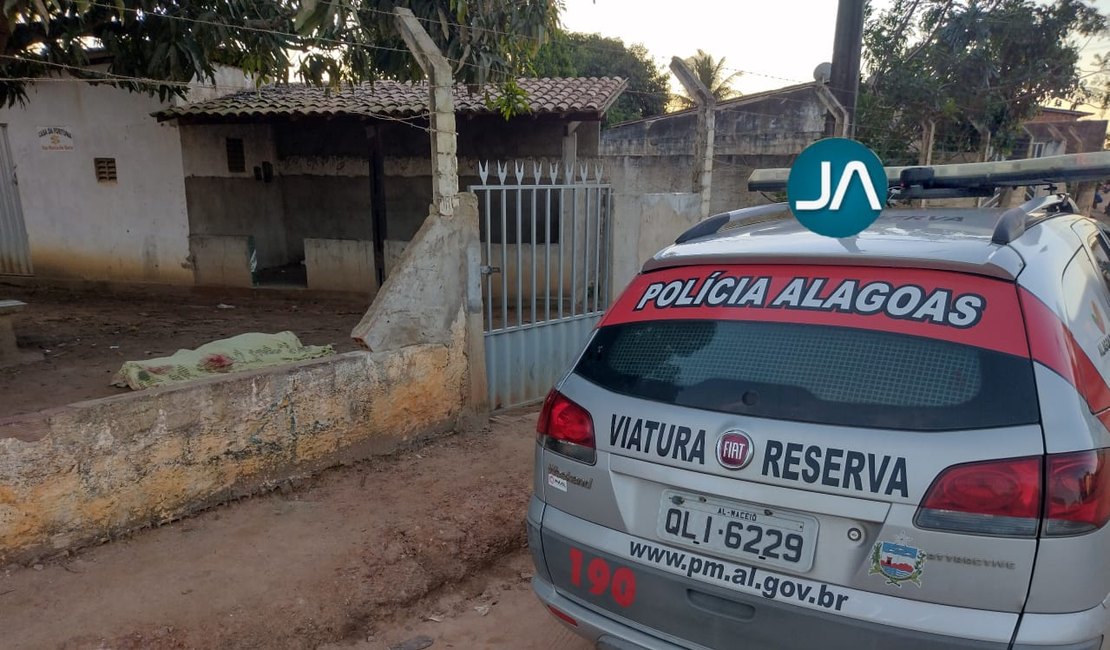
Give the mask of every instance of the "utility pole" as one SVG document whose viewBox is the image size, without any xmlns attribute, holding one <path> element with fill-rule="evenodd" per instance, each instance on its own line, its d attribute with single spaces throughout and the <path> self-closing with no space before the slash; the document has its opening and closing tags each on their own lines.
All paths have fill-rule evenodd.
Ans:
<svg viewBox="0 0 1110 650">
<path fill-rule="evenodd" d="M 829 85 L 830 90 L 846 111 L 848 122 L 846 130 L 850 138 L 855 136 L 855 119 L 859 82 L 865 0 L 839 0 Z M 830 115 L 826 121 L 826 136 L 835 134 L 835 119 Z"/>
</svg>

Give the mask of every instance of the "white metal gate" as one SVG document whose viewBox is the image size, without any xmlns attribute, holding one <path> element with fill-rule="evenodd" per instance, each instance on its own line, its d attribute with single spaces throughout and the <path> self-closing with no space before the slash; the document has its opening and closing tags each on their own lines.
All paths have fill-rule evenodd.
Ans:
<svg viewBox="0 0 1110 650">
<path fill-rule="evenodd" d="M 601 167 L 581 165 L 574 169 L 551 163 L 513 163 L 513 177 L 508 177 L 509 165 L 497 163 L 496 178 L 489 179 L 489 163 L 478 166 L 482 184 L 468 187 L 478 196 L 482 247 L 485 351 L 490 403 L 495 410 L 541 400 L 552 385 L 571 364 L 608 305 L 610 267 L 611 187 L 601 181 Z"/>
<path fill-rule="evenodd" d="M 8 142 L 6 125 L 0 124 L 0 275 L 31 275 L 32 271 L 27 238 L 18 191 L 14 163 Z"/>
</svg>

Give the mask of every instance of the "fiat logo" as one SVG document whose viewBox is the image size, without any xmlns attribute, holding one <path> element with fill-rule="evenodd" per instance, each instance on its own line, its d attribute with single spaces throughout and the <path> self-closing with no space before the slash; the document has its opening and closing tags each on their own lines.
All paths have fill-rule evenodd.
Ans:
<svg viewBox="0 0 1110 650">
<path fill-rule="evenodd" d="M 754 453 L 754 446 L 749 436 L 740 431 L 732 430 L 721 435 L 716 444 L 717 459 L 721 466 L 730 470 L 738 470 L 747 466 L 752 460 Z"/>
</svg>

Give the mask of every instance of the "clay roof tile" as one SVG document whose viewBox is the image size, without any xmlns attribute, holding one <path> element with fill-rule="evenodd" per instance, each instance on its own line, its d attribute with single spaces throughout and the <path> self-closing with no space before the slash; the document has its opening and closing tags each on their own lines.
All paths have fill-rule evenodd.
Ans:
<svg viewBox="0 0 1110 650">
<path fill-rule="evenodd" d="M 333 89 L 295 84 L 272 85 L 233 93 L 209 100 L 169 108 L 154 114 L 162 120 L 188 116 L 210 118 L 229 117 L 249 117 L 258 115 L 293 116 L 329 115 L 336 116 L 410 118 L 424 115 L 428 109 L 428 83 L 422 82 L 378 81 Z M 626 83 L 621 77 L 585 78 L 522 78 L 517 82 L 528 95 L 528 104 L 531 114 L 560 113 L 596 113 L 599 119 L 625 88 Z M 487 103 L 487 96 L 496 98 L 499 90 L 495 85 L 471 94 L 462 83 L 453 88 L 456 112 L 460 114 L 491 114 L 495 112 Z"/>
</svg>

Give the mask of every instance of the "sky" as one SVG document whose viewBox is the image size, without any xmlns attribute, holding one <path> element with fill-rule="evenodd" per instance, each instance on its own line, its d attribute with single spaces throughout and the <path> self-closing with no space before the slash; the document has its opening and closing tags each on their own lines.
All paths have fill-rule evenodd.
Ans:
<svg viewBox="0 0 1110 650">
<path fill-rule="evenodd" d="M 813 80 L 813 72 L 817 64 L 831 60 L 837 5 L 834 0 L 565 0 L 563 23 L 568 30 L 622 38 L 626 44 L 642 43 L 660 65 L 667 66 L 672 56 L 688 57 L 701 48 L 715 57 L 726 57 L 726 67 L 745 72 L 733 84 L 733 88 L 747 94 Z M 1094 54 L 1110 51 L 1110 38 L 1104 37 L 1085 43 L 1085 69 L 1091 69 L 1090 59 Z M 1094 4 L 1104 13 L 1110 13 L 1110 0 L 1097 0 Z M 892 0 L 872 0 L 877 10 L 888 7 Z"/>
</svg>

